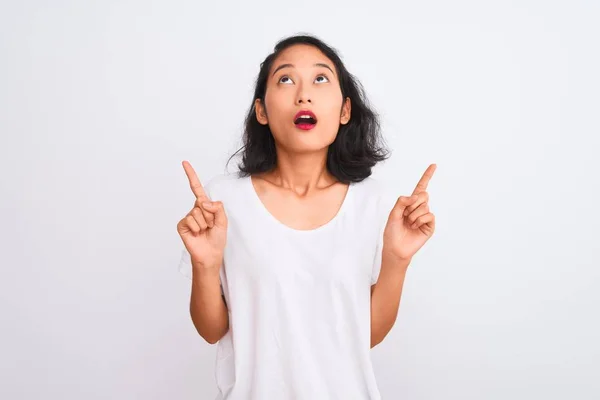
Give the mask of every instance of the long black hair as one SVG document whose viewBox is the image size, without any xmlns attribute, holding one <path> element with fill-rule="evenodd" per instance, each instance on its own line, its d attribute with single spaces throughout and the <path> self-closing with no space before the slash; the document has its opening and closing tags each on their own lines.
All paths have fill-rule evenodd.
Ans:
<svg viewBox="0 0 600 400">
<path fill-rule="evenodd" d="M 274 139 L 269 126 L 260 124 L 256 118 L 254 101 L 259 98 L 264 105 L 268 75 L 274 61 L 281 52 L 291 46 L 299 44 L 311 45 L 317 48 L 334 63 L 339 80 L 343 99 L 350 98 L 351 104 L 351 117 L 348 123 L 340 126 L 334 142 L 329 146 L 326 164 L 327 170 L 342 183 L 359 182 L 371 175 L 373 165 L 388 158 L 389 152 L 383 144 L 378 114 L 369 106 L 362 84 L 346 69 L 336 50 L 313 35 L 295 35 L 283 39 L 276 44 L 273 51 L 260 65 L 260 69 L 256 82 L 253 100 L 245 119 L 243 139 L 243 146 L 230 157 L 228 163 L 236 155 L 242 151 L 242 158 L 238 166 L 240 175 L 245 176 L 270 171 L 276 166 L 277 157 Z"/>
</svg>

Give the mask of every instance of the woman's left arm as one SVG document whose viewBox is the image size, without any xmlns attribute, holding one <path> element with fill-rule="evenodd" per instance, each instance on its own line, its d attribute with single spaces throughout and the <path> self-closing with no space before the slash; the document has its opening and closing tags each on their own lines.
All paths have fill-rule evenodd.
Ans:
<svg viewBox="0 0 600 400">
<path fill-rule="evenodd" d="M 371 288 L 371 348 L 380 343 L 385 337 L 394 325 L 398 312 L 403 285 L 408 267 L 414 255 L 427 241 L 432 236 L 435 229 L 435 217 L 430 211 L 428 202 L 429 198 L 427 186 L 436 168 L 435 163 L 428 167 L 411 196 L 400 196 L 390 213 L 383 235 L 383 242 L 381 267 L 377 283 Z"/>
<path fill-rule="evenodd" d="M 410 260 L 398 260 L 390 254 L 383 254 L 382 261 L 381 270 L 378 281 L 371 289 L 371 349 L 381 342 L 389 332 L 395 323 L 398 312 L 404 281 Z"/>
</svg>

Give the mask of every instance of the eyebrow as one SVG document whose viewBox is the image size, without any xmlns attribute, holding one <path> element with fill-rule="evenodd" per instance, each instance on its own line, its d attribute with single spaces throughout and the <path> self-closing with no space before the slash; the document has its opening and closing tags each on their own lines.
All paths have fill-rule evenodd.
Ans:
<svg viewBox="0 0 600 400">
<path fill-rule="evenodd" d="M 272 75 L 272 76 L 280 70 L 284 68 L 288 68 L 289 67 L 294 68 L 296 67 L 292 64 L 286 63 L 288 64 L 283 64 L 277 67 L 274 71 Z M 322 63 L 317 63 L 312 66 L 317 67 L 323 67 L 328 69 L 335 75 L 334 71 L 332 69 L 328 64 Z"/>
</svg>

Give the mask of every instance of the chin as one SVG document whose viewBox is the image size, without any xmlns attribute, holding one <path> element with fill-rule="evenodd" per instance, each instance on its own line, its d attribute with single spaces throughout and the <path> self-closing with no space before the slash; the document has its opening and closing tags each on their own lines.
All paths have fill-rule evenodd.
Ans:
<svg viewBox="0 0 600 400">
<path fill-rule="evenodd" d="M 305 133 L 300 135 L 296 135 L 288 142 L 286 147 L 295 152 L 301 152 L 305 153 L 312 152 L 319 152 L 327 149 L 335 139 L 335 136 L 322 137 L 322 135 L 318 135 L 309 133 L 307 134 Z"/>
</svg>

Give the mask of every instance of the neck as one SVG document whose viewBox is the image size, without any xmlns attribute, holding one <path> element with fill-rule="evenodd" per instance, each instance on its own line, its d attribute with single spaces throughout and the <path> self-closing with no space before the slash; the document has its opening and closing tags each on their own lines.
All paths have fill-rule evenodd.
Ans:
<svg viewBox="0 0 600 400">
<path fill-rule="evenodd" d="M 299 193 L 306 193 L 316 189 L 326 187 L 335 183 L 337 179 L 327 171 L 326 165 L 327 155 L 327 148 L 317 152 L 305 153 L 291 153 L 281 148 L 277 148 L 277 165 L 274 170 L 268 173 L 267 180 L 271 181 L 272 183 Z"/>
</svg>

